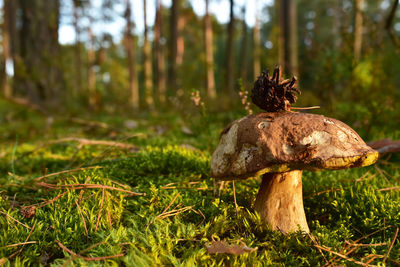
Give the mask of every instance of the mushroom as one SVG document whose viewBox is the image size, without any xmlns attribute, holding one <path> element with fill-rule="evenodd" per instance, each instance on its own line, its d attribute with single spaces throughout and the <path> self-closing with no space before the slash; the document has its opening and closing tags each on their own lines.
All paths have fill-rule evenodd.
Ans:
<svg viewBox="0 0 400 267">
<path fill-rule="evenodd" d="M 378 152 L 367 145 L 355 131 L 344 123 L 340 121 L 320 115 L 282 111 L 278 112 L 269 112 L 250 115 L 233 122 L 226 127 L 221 134 L 219 144 L 212 156 L 211 165 L 211 175 L 217 179 L 225 180 L 245 179 L 262 175 L 262 182 L 256 198 L 254 208 L 260 215 L 263 221 L 273 229 L 278 230 L 286 234 L 300 229 L 304 232 L 309 232 L 303 205 L 302 192 L 302 170 L 320 170 L 324 169 L 333 170 L 366 166 L 374 163 L 378 157 Z"/>
</svg>

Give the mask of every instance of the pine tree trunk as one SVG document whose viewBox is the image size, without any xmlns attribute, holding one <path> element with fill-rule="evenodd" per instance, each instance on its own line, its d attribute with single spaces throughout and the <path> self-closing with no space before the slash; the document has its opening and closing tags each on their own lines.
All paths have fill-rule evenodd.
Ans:
<svg viewBox="0 0 400 267">
<path fill-rule="evenodd" d="M 60 65 L 61 59 L 60 49 L 58 41 L 59 15 L 60 2 L 55 0 L 51 1 L 33 0 L 20 0 L 20 21 L 17 22 L 18 28 L 18 51 L 15 50 L 14 57 L 14 81 L 15 87 L 18 92 L 27 96 L 30 101 L 40 105 L 45 104 L 55 107 L 59 107 L 59 103 L 62 98 L 64 92 L 63 88 L 63 78 Z"/>
<path fill-rule="evenodd" d="M 297 9 L 296 0 L 283 0 L 279 2 L 279 19 L 280 23 L 279 52 L 279 62 L 282 68 L 286 74 L 290 74 L 298 76 L 298 45 L 297 22 Z"/>
<path fill-rule="evenodd" d="M 289 56 L 288 60 L 289 64 L 289 72 L 293 75 L 298 77 L 299 76 L 298 69 L 298 41 L 297 18 L 297 5 L 296 0 L 288 0 L 288 15 L 289 21 L 288 26 L 288 43 L 287 41 L 288 46 Z"/>
<path fill-rule="evenodd" d="M 358 62 L 360 58 L 361 54 L 362 46 L 362 41 L 363 21 L 362 9 L 364 1 L 365 0 L 355 0 L 354 7 L 355 7 L 355 11 L 354 32 L 354 62 Z"/>
<path fill-rule="evenodd" d="M 125 17 L 126 23 L 125 42 L 124 42 L 127 55 L 127 59 L 129 75 L 129 89 L 131 96 L 130 102 L 134 110 L 139 110 L 139 91 L 137 74 L 136 67 L 136 59 L 135 55 L 134 44 L 132 36 L 133 24 L 131 18 L 131 4 L 130 0 L 126 0 L 126 4 Z"/>
<path fill-rule="evenodd" d="M 225 69 L 226 73 L 225 78 L 225 85 L 228 92 L 233 98 L 234 94 L 234 65 L 233 67 L 234 61 L 234 8 L 234 1 L 230 0 L 230 20 L 228 24 L 228 29 L 227 27 L 228 34 L 226 52 L 227 50 L 226 59 L 226 64 Z"/>
<path fill-rule="evenodd" d="M 287 0 L 275 0 L 275 5 L 277 10 L 278 16 L 279 33 L 278 36 L 278 63 L 283 71 L 287 70 L 286 69 L 286 64 L 285 60 L 286 56 L 285 45 L 285 4 L 283 3 Z"/>
<path fill-rule="evenodd" d="M 73 93 L 75 96 L 77 92 L 81 93 L 82 87 L 82 66 L 81 49 L 80 36 L 79 17 L 78 10 L 79 6 L 79 2 L 77 0 L 73 0 L 74 4 L 73 15 L 74 18 L 73 23 L 74 28 L 76 37 L 75 38 L 75 73 L 76 81 L 75 88 L 73 89 Z"/>
<path fill-rule="evenodd" d="M 170 25 L 170 31 L 169 58 L 170 63 L 169 74 L 168 79 L 169 77 L 169 89 L 172 91 L 176 92 L 177 88 L 177 52 L 178 30 L 179 7 L 180 1 L 178 0 L 172 0 L 171 10 Z"/>
<path fill-rule="evenodd" d="M 181 16 L 178 19 L 178 27 L 177 46 L 177 60 L 176 58 L 177 66 L 177 73 L 179 73 L 179 66 L 182 65 L 183 61 L 184 52 L 185 48 L 185 40 L 183 37 L 182 32 L 184 28 L 185 24 L 185 18 Z"/>
<path fill-rule="evenodd" d="M 166 102 L 166 83 L 165 62 L 164 47 L 161 42 L 162 30 L 162 9 L 161 0 L 157 0 L 156 5 L 157 10 L 156 11 L 156 18 L 154 26 L 154 34 L 155 38 L 154 43 L 155 43 L 154 48 L 155 59 L 156 65 L 156 75 L 157 89 L 158 101 L 162 104 Z"/>
<path fill-rule="evenodd" d="M 148 107 L 152 108 L 154 107 L 153 94 L 153 85 L 152 68 L 151 49 L 151 45 L 148 39 L 148 29 L 146 20 L 147 16 L 147 13 L 146 0 L 143 0 L 144 12 L 144 48 L 143 46 L 144 52 L 144 74 L 145 96 L 145 100 Z"/>
<path fill-rule="evenodd" d="M 10 84 L 8 75 L 7 71 L 7 63 L 12 62 L 12 57 L 10 47 L 10 25 L 11 19 L 15 10 L 13 8 L 13 3 L 12 5 L 13 0 L 4 0 L 3 5 L 3 22 L 2 43 L 3 53 L 2 72 L 3 70 L 2 77 L 2 91 L 5 98 L 12 98 L 12 88 Z"/>
<path fill-rule="evenodd" d="M 246 10 L 244 6 L 242 9 L 242 37 L 241 52 L 239 70 L 239 77 L 241 78 L 243 86 L 246 83 L 247 79 L 247 63 L 248 59 L 247 50 L 247 25 L 245 19 Z"/>
<path fill-rule="evenodd" d="M 341 15 L 343 11 L 341 7 L 341 6 L 340 2 L 335 2 L 334 6 L 333 21 L 332 33 L 333 39 L 333 45 L 335 50 L 338 50 L 341 45 L 342 41 L 342 36 L 340 31 L 342 22 L 341 21 Z M 338 85 L 340 84 L 336 83 L 334 83 Z"/>
<path fill-rule="evenodd" d="M 206 64 L 206 86 L 207 94 L 210 99 L 215 99 L 216 97 L 215 81 L 214 72 L 214 66 L 213 43 L 213 34 L 211 20 L 209 14 L 209 0 L 205 0 L 206 6 L 206 11 L 204 19 L 205 31 L 205 42 Z"/>
<path fill-rule="evenodd" d="M 261 69 L 260 58 L 261 55 L 260 50 L 260 25 L 258 13 L 256 10 L 255 19 L 255 24 L 253 30 L 253 41 L 254 45 L 253 52 L 253 77 L 255 81 L 260 74 Z"/>
<path fill-rule="evenodd" d="M 95 81 L 96 79 L 94 69 L 95 58 L 94 43 L 94 35 L 91 26 L 88 26 L 89 43 L 88 54 L 88 85 L 89 101 L 89 105 L 93 108 L 97 109 L 98 107 L 98 102 L 96 92 L 96 88 Z"/>
</svg>

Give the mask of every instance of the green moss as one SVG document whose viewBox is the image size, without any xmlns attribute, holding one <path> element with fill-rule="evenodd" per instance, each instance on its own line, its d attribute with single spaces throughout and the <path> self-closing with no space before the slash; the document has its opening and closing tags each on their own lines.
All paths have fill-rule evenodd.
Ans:
<svg viewBox="0 0 400 267">
<path fill-rule="evenodd" d="M 195 128 L 197 119 L 187 124 L 195 132 L 193 136 L 181 133 L 182 120 L 175 115 L 154 118 L 148 117 L 139 122 L 138 128 L 117 137 L 117 141 L 131 143 L 142 149 L 138 152 L 120 150 L 114 147 L 88 146 L 79 147 L 77 143 L 70 142 L 48 145 L 42 135 L 30 134 L 18 139 L 10 139 L 0 149 L 0 259 L 9 257 L 21 248 L 21 252 L 7 262 L 6 266 L 46 265 L 61 266 L 67 262 L 79 266 L 166 266 L 318 266 L 333 258 L 333 254 L 324 252 L 324 258 L 309 237 L 296 233 L 285 236 L 264 226 L 252 207 L 259 185 L 259 179 L 240 180 L 235 183 L 237 209 L 234 203 L 233 185 L 230 181 L 214 189 L 213 181 L 209 174 L 210 149 L 209 140 L 215 145 L 220 131 L 226 123 L 238 116 L 234 113 L 209 118 L 209 129 Z M 339 252 L 349 242 L 362 238 L 359 242 L 365 244 L 385 243 L 384 245 L 359 247 L 349 255 L 358 261 L 371 253 L 386 255 L 400 221 L 400 194 L 398 190 L 379 191 L 379 189 L 400 186 L 400 174 L 397 154 L 384 164 L 378 162 L 378 169 L 373 166 L 340 171 L 303 172 L 304 205 L 312 236 L 316 237 L 320 244 Z M 102 188 L 80 189 L 49 189 L 38 184 L 35 178 L 54 172 L 81 167 L 97 167 L 96 169 L 67 173 L 46 177 L 43 181 L 58 186 L 86 183 L 104 185 L 144 193 L 146 196 L 130 196 L 120 191 L 108 189 L 104 191 L 107 196 L 105 201 Z M 53 128 L 48 134 L 48 141 L 71 135 L 72 128 L 81 138 L 108 139 L 106 130 L 88 130 L 81 126 L 68 127 L 66 120 L 55 120 Z M 258 247 L 257 251 L 239 256 L 223 254 L 210 255 L 204 246 L 213 240 L 223 240 L 236 244 L 243 242 L 250 247 Z M 57 241 L 75 253 L 81 253 L 85 257 L 102 257 L 123 254 L 123 256 L 100 261 L 86 261 L 82 258 L 74 258 L 59 246 Z M 35 216 L 26 219 L 20 212 L 22 207 L 45 202 L 54 199 L 52 203 L 36 209 Z M 386 263 L 400 262 L 400 243 L 396 240 Z M 122 127 L 124 119 L 104 117 L 104 120 L 115 128 Z M 166 133 L 157 136 L 155 129 L 163 121 L 170 126 Z M 335 265 L 350 265 L 345 259 L 337 259 Z M 26 241 L 35 241 L 24 246 L 6 247 Z M 21 115 L 15 117 L 22 121 L 30 114 Z M 382 258 L 377 258 L 372 264 L 382 264 Z M 14 125 L 2 126 L 6 130 Z M 38 119 L 38 125 L 44 123 Z"/>
<path fill-rule="evenodd" d="M 209 175 L 209 155 L 197 150 L 186 148 L 182 146 L 172 146 L 168 145 L 164 147 L 148 147 L 134 154 L 127 158 L 123 158 L 99 164 L 106 167 L 110 174 L 113 176 L 131 184 L 136 185 L 140 182 L 145 183 L 156 183 L 158 184 L 172 180 L 168 179 L 168 180 L 161 178 L 168 176 L 173 179 L 171 176 L 179 177 L 180 176 L 194 176 L 198 175 L 205 177 Z M 154 179 L 149 179 L 145 177 L 154 177 Z"/>
</svg>

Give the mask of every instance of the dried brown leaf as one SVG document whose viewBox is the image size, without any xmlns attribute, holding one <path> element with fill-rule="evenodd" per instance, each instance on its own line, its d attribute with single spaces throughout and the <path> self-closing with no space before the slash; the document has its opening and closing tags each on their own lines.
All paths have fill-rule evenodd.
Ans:
<svg viewBox="0 0 400 267">
<path fill-rule="evenodd" d="M 224 241 L 212 241 L 211 244 L 206 244 L 205 246 L 209 254 L 225 253 L 226 254 L 241 255 L 245 253 L 250 253 L 255 251 L 259 248 L 251 248 L 249 247 L 245 244 L 241 242 L 241 244 L 240 245 L 234 244 L 229 244 Z"/>
</svg>

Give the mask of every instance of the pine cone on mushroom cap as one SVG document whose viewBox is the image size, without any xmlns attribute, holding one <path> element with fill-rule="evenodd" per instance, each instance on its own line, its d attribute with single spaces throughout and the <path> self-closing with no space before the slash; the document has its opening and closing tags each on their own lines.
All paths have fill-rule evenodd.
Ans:
<svg viewBox="0 0 400 267">
<path fill-rule="evenodd" d="M 262 109 L 271 112 L 286 111 L 290 111 L 291 104 L 295 103 L 298 97 L 293 93 L 301 94 L 300 90 L 295 87 L 297 80 L 295 76 L 291 79 L 282 80 L 281 75 L 281 71 L 280 67 L 276 67 L 271 78 L 269 75 L 268 70 L 263 71 L 254 84 L 253 90 L 251 95 L 253 103 Z"/>
</svg>

